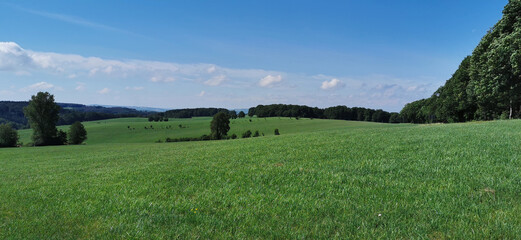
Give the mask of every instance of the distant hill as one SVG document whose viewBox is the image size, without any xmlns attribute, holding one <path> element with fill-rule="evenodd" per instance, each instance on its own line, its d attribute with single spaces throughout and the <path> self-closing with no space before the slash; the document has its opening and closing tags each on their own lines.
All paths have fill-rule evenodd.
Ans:
<svg viewBox="0 0 521 240">
<path fill-rule="evenodd" d="M 104 105 L 88 105 L 91 106 L 99 106 L 107 108 L 123 108 L 134 109 L 139 111 L 152 112 L 164 112 L 169 110 L 171 109 L 161 108 L 148 107 L 130 106 L 122 106 Z"/>
<path fill-rule="evenodd" d="M 62 108 L 60 115 L 59 125 L 65 125 L 70 124 L 76 121 L 90 121 L 114 118 L 127 117 L 145 117 L 151 114 L 151 111 L 140 111 L 135 109 L 123 107 L 113 107 L 89 106 L 81 104 L 67 103 L 58 103 Z M 0 101 L 0 123 L 8 123 L 19 129 L 28 128 L 28 122 L 23 113 L 23 108 L 28 105 L 28 101 Z"/>
</svg>

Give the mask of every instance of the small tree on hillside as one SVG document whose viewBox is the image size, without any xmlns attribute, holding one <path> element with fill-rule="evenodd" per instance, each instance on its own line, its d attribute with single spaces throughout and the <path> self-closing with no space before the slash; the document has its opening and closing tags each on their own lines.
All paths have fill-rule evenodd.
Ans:
<svg viewBox="0 0 521 240">
<path fill-rule="evenodd" d="M 250 138 L 252 134 L 253 133 L 249 130 L 248 130 L 242 134 L 242 138 Z"/>
<path fill-rule="evenodd" d="M 0 124 L 0 147 L 15 147 L 17 144 L 19 137 L 17 131 L 7 124 Z"/>
<path fill-rule="evenodd" d="M 47 145 L 59 145 L 64 144 L 62 134 L 58 134 L 56 126 L 59 119 L 59 115 L 60 107 L 54 102 L 54 96 L 47 92 L 38 92 L 37 95 L 32 96 L 28 106 L 24 108 L 24 113 L 29 122 L 30 125 L 33 130 L 33 134 L 32 138 L 34 145 L 40 146 Z"/>
<path fill-rule="evenodd" d="M 244 118 L 245 117 L 245 113 L 242 111 L 240 111 L 238 115 L 238 118 Z"/>
<path fill-rule="evenodd" d="M 237 114 L 235 110 L 233 110 L 229 112 L 230 118 L 232 119 L 236 119 L 237 118 Z"/>
<path fill-rule="evenodd" d="M 213 139 L 221 139 L 224 135 L 225 137 L 230 129 L 229 123 L 230 125 L 229 115 L 223 112 L 220 112 L 215 115 L 214 116 L 212 121 L 211 122 L 211 135 Z"/>
<path fill-rule="evenodd" d="M 81 122 L 78 121 L 76 122 L 70 126 L 69 135 L 69 144 L 80 144 L 84 142 L 87 138 L 87 132 L 84 126 Z"/>
<path fill-rule="evenodd" d="M 278 128 L 274 130 L 274 135 L 280 135 L 279 130 Z"/>
</svg>

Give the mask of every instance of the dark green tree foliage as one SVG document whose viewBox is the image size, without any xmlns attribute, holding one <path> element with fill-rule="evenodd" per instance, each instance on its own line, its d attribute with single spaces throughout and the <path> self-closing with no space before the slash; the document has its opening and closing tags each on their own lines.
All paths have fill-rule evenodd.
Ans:
<svg viewBox="0 0 521 240">
<path fill-rule="evenodd" d="M 229 115 L 231 119 L 236 119 L 238 117 L 236 111 L 234 110 L 230 111 L 229 110 Z"/>
<path fill-rule="evenodd" d="M 260 118 L 269 117 L 278 117 L 276 116 L 285 117 L 296 117 L 315 118 L 323 115 L 323 110 L 306 106 L 295 105 L 277 104 L 271 105 L 259 105 L 252 110 L 251 108 L 248 115 L 253 116 L 249 114 L 253 111 L 253 114 Z"/>
<path fill-rule="evenodd" d="M 345 120 L 362 121 L 389 122 L 390 113 L 382 110 L 381 109 L 377 110 L 357 107 L 351 108 L 344 106 L 338 106 L 322 109 L 314 107 L 314 108 L 306 106 L 294 105 L 275 104 L 271 105 L 259 105 L 254 108 L 250 108 L 249 113 L 250 116 L 256 115 L 260 118 L 269 117 L 293 117 L 297 119 L 301 117 L 310 118 L 333 119 Z"/>
<path fill-rule="evenodd" d="M 399 113 L 396 113 L 394 112 L 390 114 L 389 123 L 398 123 L 402 122 L 401 118 Z"/>
<path fill-rule="evenodd" d="M 279 130 L 278 128 L 274 130 L 274 135 L 280 135 Z"/>
<path fill-rule="evenodd" d="M 249 117 L 253 117 L 255 114 L 256 107 L 255 109 L 255 107 L 251 107 L 250 109 L 249 107 L 248 114 Z"/>
<path fill-rule="evenodd" d="M 510 0 L 503 12 L 503 18 L 486 34 L 470 56 L 464 59 L 453 76 L 428 99 L 420 100 L 406 105 L 401 113 L 404 120 L 408 122 L 422 123 L 431 122 L 460 122 L 474 120 L 488 120 L 497 119 L 503 116 L 520 118 L 521 114 L 521 0 Z"/>
<path fill-rule="evenodd" d="M 470 56 L 464 59 L 455 73 L 446 83 L 435 92 L 431 98 L 433 104 L 431 108 L 434 112 L 437 122 L 462 122 L 472 120 L 476 111 L 477 107 L 476 103 L 468 93 L 468 86 L 470 82 L 470 76 L 469 72 L 470 68 Z"/>
<path fill-rule="evenodd" d="M 256 130 L 253 136 L 254 137 L 259 137 L 260 135 L 259 131 L 257 130 Z"/>
<path fill-rule="evenodd" d="M 164 117 L 173 118 L 183 118 L 200 117 L 204 117 L 213 116 L 218 113 L 221 112 L 228 112 L 228 110 L 227 109 L 217 108 L 195 108 L 193 109 L 185 109 L 171 110 L 167 111 L 164 113 Z"/>
<path fill-rule="evenodd" d="M 226 113 L 228 112 L 220 112 L 215 115 L 214 116 L 211 122 L 211 135 L 213 139 L 220 139 L 227 135 L 227 134 L 230 129 L 230 125 L 229 127 L 230 121 L 230 116 Z"/>
<path fill-rule="evenodd" d="M 82 144 L 87 138 L 87 132 L 84 126 L 81 122 L 75 122 L 70 126 L 69 133 L 68 143 L 71 144 Z"/>
<path fill-rule="evenodd" d="M 32 138 L 34 145 L 38 146 L 51 145 L 59 145 L 64 144 L 62 134 L 58 134 L 56 126 L 59 119 L 59 115 L 60 107 L 54 102 L 54 96 L 47 92 L 40 92 L 33 96 L 28 106 L 24 108 L 24 113 L 28 120 L 30 125 L 33 130 L 33 134 Z"/>
<path fill-rule="evenodd" d="M 16 147 L 19 137 L 17 131 L 14 129 L 8 124 L 0 124 L 0 147 Z"/>
<path fill-rule="evenodd" d="M 250 138 L 252 134 L 253 133 L 249 130 L 248 130 L 242 134 L 242 138 Z"/>
<path fill-rule="evenodd" d="M 519 116 L 521 109 L 521 1 L 517 0 L 511 0 L 506 6 L 503 12 L 503 17 L 483 38 L 474 51 L 471 60 L 470 74 L 472 83 L 470 90 L 476 99 L 478 106 L 476 114 L 479 119 L 487 120 L 498 118 L 502 113 L 507 112 L 510 117 Z"/>
<path fill-rule="evenodd" d="M 238 118 L 244 118 L 245 117 L 245 113 L 242 111 L 240 111 L 238 115 Z"/>
</svg>

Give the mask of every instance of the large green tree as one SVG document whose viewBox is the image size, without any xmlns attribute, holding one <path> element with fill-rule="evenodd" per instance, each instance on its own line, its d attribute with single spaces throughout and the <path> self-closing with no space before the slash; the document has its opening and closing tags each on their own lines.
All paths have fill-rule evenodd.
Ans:
<svg viewBox="0 0 521 240">
<path fill-rule="evenodd" d="M 474 51 L 471 60 L 471 69 L 470 74 L 471 78 L 470 91 L 477 101 L 478 107 L 477 114 L 479 118 L 487 120 L 497 118 L 502 114 L 507 114 L 511 119 L 514 115 L 518 115 L 521 110 L 521 4 L 521 0 L 510 0 L 503 12 L 503 17 L 483 38 Z"/>
<path fill-rule="evenodd" d="M 223 112 L 220 112 L 215 115 L 214 116 L 211 122 L 211 135 L 213 139 L 220 139 L 225 136 L 226 136 L 230 128 L 229 123 L 230 125 L 230 117 L 227 113 Z"/>
<path fill-rule="evenodd" d="M 51 145 L 59 145 L 63 144 L 63 134 L 58 132 L 56 126 L 59 119 L 59 115 L 60 107 L 54 102 L 54 96 L 47 92 L 38 92 L 36 95 L 32 96 L 28 106 L 24 108 L 24 113 L 29 122 L 30 125 L 33 130 L 32 138 L 34 145 L 38 146 Z"/>
</svg>

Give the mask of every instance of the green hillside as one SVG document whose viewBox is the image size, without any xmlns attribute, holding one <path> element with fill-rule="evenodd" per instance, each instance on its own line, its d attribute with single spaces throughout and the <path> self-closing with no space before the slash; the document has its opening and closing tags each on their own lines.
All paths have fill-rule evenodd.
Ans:
<svg viewBox="0 0 521 240">
<path fill-rule="evenodd" d="M 520 156 L 521 120 L 441 125 L 397 125 L 325 120 L 255 119 L 253 124 L 240 119 L 232 125 L 232 131 L 240 132 L 246 128 L 270 133 L 266 137 L 220 141 L 173 143 L 147 143 L 172 134 L 200 134 L 207 131 L 209 119 L 200 119 L 154 123 L 156 130 L 161 125 L 187 124 L 188 128 L 154 132 L 136 131 L 139 127 L 151 124 L 143 120 L 125 119 L 86 123 L 90 138 L 88 145 L 4 149 L 0 150 L 0 238 L 48 239 L 79 238 L 107 239 L 192 238 L 352 238 L 375 239 L 384 238 L 469 239 L 515 239 L 521 235 L 521 186 L 521 161 Z M 136 126 L 135 138 L 125 129 L 129 123 Z M 272 136 L 274 126 L 281 130 L 282 136 Z"/>
<path fill-rule="evenodd" d="M 190 137 L 198 137 L 204 134 L 210 134 L 210 127 L 211 117 L 200 117 L 189 119 L 171 119 L 167 122 L 150 122 L 145 118 L 125 118 L 88 122 L 84 123 L 88 133 L 88 137 L 87 144 L 113 143 L 152 143 L 160 140 L 164 141 L 167 137 L 171 138 Z M 230 135 L 236 133 L 239 137 L 245 131 L 250 130 L 253 132 L 257 130 L 267 136 L 274 135 L 274 129 L 278 128 L 282 134 L 298 133 L 312 131 L 343 128 L 348 127 L 357 127 L 370 126 L 372 127 L 391 126 L 386 124 L 371 123 L 365 122 L 355 122 L 336 120 L 308 119 L 272 118 L 253 118 L 249 121 L 250 118 L 230 119 Z M 28 129 L 19 131 L 20 139 L 23 143 L 30 143 L 32 131 Z M 63 126 L 58 128 L 67 131 L 68 126 Z"/>
</svg>

